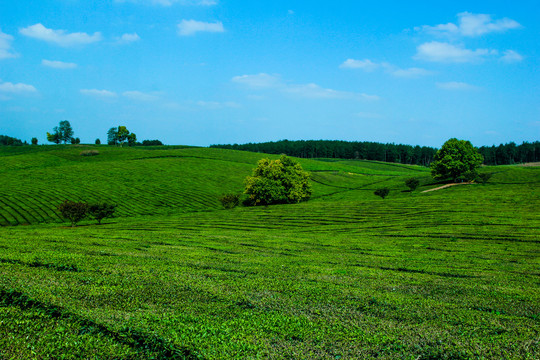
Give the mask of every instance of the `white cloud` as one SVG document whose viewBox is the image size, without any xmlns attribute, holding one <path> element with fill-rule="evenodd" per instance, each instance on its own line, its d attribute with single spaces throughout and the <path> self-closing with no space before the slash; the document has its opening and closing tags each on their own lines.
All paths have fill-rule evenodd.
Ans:
<svg viewBox="0 0 540 360">
<path fill-rule="evenodd" d="M 448 90 L 474 90 L 478 89 L 478 87 L 462 82 L 457 82 L 452 82 L 436 83 L 436 86 L 441 89 Z"/>
<path fill-rule="evenodd" d="M 140 40 L 140 38 L 138 34 L 136 33 L 131 34 L 127 33 L 125 34 L 123 34 L 119 39 L 118 37 L 118 42 L 122 44 L 126 44 L 136 42 Z"/>
<path fill-rule="evenodd" d="M 350 99 L 374 101 L 379 99 L 379 97 L 375 95 L 371 95 L 360 93 L 341 91 L 325 88 L 313 83 L 305 84 L 289 84 L 285 82 L 277 75 L 271 75 L 263 73 L 255 75 L 245 75 L 233 77 L 232 81 L 246 86 L 253 89 L 273 89 L 288 94 L 303 98 L 318 99 Z"/>
<path fill-rule="evenodd" d="M 146 101 L 144 102 L 153 101 L 159 99 L 159 97 L 153 94 L 145 93 L 138 91 L 126 91 L 122 93 L 122 95 L 133 100 L 140 101 Z"/>
<path fill-rule="evenodd" d="M 506 50 L 501 58 L 502 61 L 510 63 L 516 62 L 520 62 L 523 60 L 523 56 L 516 52 L 517 51 L 510 50 Z"/>
<path fill-rule="evenodd" d="M 117 97 L 117 93 L 106 90 L 88 89 L 81 89 L 80 92 L 84 95 L 96 97 L 101 98 L 113 98 Z"/>
<path fill-rule="evenodd" d="M 42 65 L 53 68 L 60 69 L 73 69 L 77 67 L 77 64 L 73 63 L 58 61 L 52 61 L 43 59 L 42 61 Z"/>
<path fill-rule="evenodd" d="M 123 3 L 127 2 L 134 3 L 139 3 L 147 5 L 157 5 L 164 6 L 168 7 L 174 4 L 186 5 L 201 6 L 210 6 L 217 5 L 218 2 L 215 0 L 115 0 L 116 3 Z"/>
<path fill-rule="evenodd" d="M 21 83 L 14 84 L 10 82 L 0 82 L 0 92 L 6 93 L 19 94 L 26 94 L 35 93 L 38 91 L 37 90 L 34 86 Z"/>
<path fill-rule="evenodd" d="M 415 56 L 416 59 L 424 60 L 434 62 L 449 62 L 458 63 L 475 62 L 483 60 L 486 56 L 498 54 L 496 50 L 480 49 L 472 50 L 446 43 L 431 41 L 433 42 L 424 43 L 417 47 L 417 53 Z"/>
<path fill-rule="evenodd" d="M 340 65 L 340 68 L 359 69 L 361 69 L 365 71 L 371 72 L 375 70 L 381 66 L 380 64 L 375 63 L 368 59 L 360 60 L 351 59 L 347 59 L 344 63 Z"/>
<path fill-rule="evenodd" d="M 188 36 L 193 35 L 198 32 L 204 32 L 221 33 L 225 31 L 222 22 L 218 22 L 212 23 L 204 22 L 193 20 L 187 20 L 183 19 L 178 25 L 178 34 L 181 36 Z"/>
<path fill-rule="evenodd" d="M 40 23 L 28 27 L 20 29 L 20 33 L 23 35 L 55 44 L 61 46 L 67 47 L 72 46 L 88 44 L 101 41 L 102 37 L 101 33 L 97 32 L 92 35 L 85 33 L 68 33 L 64 30 L 55 30 L 47 28 Z"/>
<path fill-rule="evenodd" d="M 8 34 L 4 33 L 0 30 L 0 60 L 3 59 L 14 58 L 18 57 L 18 54 L 12 52 L 11 45 L 12 40 L 13 42 L 13 36 L 12 36 Z"/>
<path fill-rule="evenodd" d="M 468 37 L 474 37 L 496 32 L 504 32 L 511 29 L 517 29 L 523 26 L 514 20 L 507 18 L 497 20 L 493 20 L 490 14 L 474 14 L 467 12 L 462 12 L 457 15 L 458 19 L 458 24 L 450 23 L 433 26 L 426 25 L 415 29 L 425 31 L 433 34 L 452 35 L 456 35 Z"/>
<path fill-rule="evenodd" d="M 415 78 L 423 76 L 431 75 L 434 73 L 426 69 L 418 68 L 414 67 L 406 69 L 401 69 L 395 66 L 385 62 L 381 63 L 377 63 L 372 61 L 368 59 L 360 60 L 349 59 L 340 65 L 340 68 L 357 69 L 361 69 L 367 72 L 372 72 L 378 69 L 384 69 L 388 73 L 392 75 L 397 77 L 410 78 Z"/>
<path fill-rule="evenodd" d="M 252 88 L 267 88 L 278 87 L 282 85 L 281 78 L 277 75 L 270 75 L 265 73 L 261 73 L 256 75 L 245 75 L 237 76 L 233 77 L 232 81 L 238 83 L 248 86 Z"/>
</svg>

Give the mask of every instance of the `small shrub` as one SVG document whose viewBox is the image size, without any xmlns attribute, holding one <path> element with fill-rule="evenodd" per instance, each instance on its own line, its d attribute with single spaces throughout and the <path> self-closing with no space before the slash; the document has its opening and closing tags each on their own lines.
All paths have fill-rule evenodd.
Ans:
<svg viewBox="0 0 540 360">
<path fill-rule="evenodd" d="M 219 200 L 225 209 L 231 209 L 239 205 L 240 201 L 240 195 L 231 193 L 229 194 L 225 194 L 220 197 Z"/>
<path fill-rule="evenodd" d="M 100 139 L 98 137 L 95 141 L 96 146 L 97 145 L 100 145 L 101 143 Z"/>
<path fill-rule="evenodd" d="M 418 179 L 414 178 L 410 178 L 405 180 L 405 185 L 409 188 L 411 192 L 415 190 L 420 185 L 420 181 Z"/>
<path fill-rule="evenodd" d="M 99 151 L 97 150 L 86 150 L 88 151 L 83 151 L 79 154 L 82 156 L 94 156 L 99 155 Z"/>
<path fill-rule="evenodd" d="M 479 182 L 483 184 L 487 183 L 492 176 L 494 174 L 490 173 L 480 173 L 477 178 Z"/>
<path fill-rule="evenodd" d="M 98 224 L 101 224 L 101 220 L 105 218 L 109 218 L 113 217 L 115 211 L 116 205 L 104 203 L 95 203 L 97 204 L 93 204 L 89 205 L 88 210 L 89 215 L 93 218 L 98 221 Z"/>
<path fill-rule="evenodd" d="M 38 139 L 35 137 L 34 136 L 31 140 L 31 144 L 33 145 L 37 145 L 38 143 Z"/>
<path fill-rule="evenodd" d="M 376 190 L 375 190 L 374 194 L 381 197 L 383 199 L 388 195 L 390 191 L 389 189 L 385 187 L 386 188 L 380 188 Z"/>
<path fill-rule="evenodd" d="M 72 226 L 75 226 L 75 224 L 86 217 L 88 209 L 88 204 L 84 202 L 77 202 L 66 200 L 58 206 L 58 209 L 61 213 L 64 218 L 70 221 Z"/>
</svg>

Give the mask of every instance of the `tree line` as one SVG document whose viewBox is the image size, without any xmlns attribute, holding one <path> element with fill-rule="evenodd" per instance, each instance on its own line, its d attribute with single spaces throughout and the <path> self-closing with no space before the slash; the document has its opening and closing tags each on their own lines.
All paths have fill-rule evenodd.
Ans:
<svg viewBox="0 0 540 360">
<path fill-rule="evenodd" d="M 437 149 L 430 147 L 422 146 L 424 147 L 399 144 L 386 144 L 374 142 L 345 141 L 331 140 L 299 140 L 295 141 L 283 140 L 274 142 L 254 143 L 226 145 L 212 145 L 209 147 L 258 152 L 272 154 L 284 154 L 291 156 L 302 158 L 329 158 L 352 159 L 371 160 L 428 166 L 432 162 Z"/>
<path fill-rule="evenodd" d="M 427 166 L 431 164 L 438 149 L 430 147 L 416 145 L 416 146 L 388 143 L 328 140 L 282 140 L 274 142 L 235 144 L 216 144 L 209 147 L 275 154 L 282 154 L 302 158 L 329 158 L 352 159 L 370 160 Z M 504 165 L 517 163 L 534 162 L 540 161 L 540 142 L 536 141 L 531 143 L 527 142 L 517 145 L 513 142 L 489 147 L 483 146 L 478 149 L 479 153 L 484 157 L 484 165 Z"/>
<path fill-rule="evenodd" d="M 523 142 L 521 145 L 517 145 L 513 142 L 496 146 L 494 145 L 490 147 L 483 146 L 478 149 L 480 153 L 484 158 L 484 164 L 489 165 L 506 165 L 518 163 L 536 162 L 540 162 L 540 141 L 536 141 L 531 143 L 527 142 Z"/>
</svg>

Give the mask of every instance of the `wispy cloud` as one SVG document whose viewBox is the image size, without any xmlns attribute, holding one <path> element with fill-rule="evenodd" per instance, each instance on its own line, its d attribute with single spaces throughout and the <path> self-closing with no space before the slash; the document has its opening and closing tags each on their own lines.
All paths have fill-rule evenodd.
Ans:
<svg viewBox="0 0 540 360">
<path fill-rule="evenodd" d="M 85 33 L 68 33 L 64 30 L 55 30 L 47 28 L 40 23 L 28 27 L 20 29 L 21 34 L 29 37 L 41 40 L 61 46 L 65 47 L 88 44 L 98 42 L 102 40 L 102 36 L 100 32 L 97 32 L 92 35 Z"/>
<path fill-rule="evenodd" d="M 121 37 L 117 38 L 119 44 L 126 44 L 136 42 L 140 40 L 140 38 L 138 34 L 136 33 L 131 33 L 133 34 L 127 33 L 125 35 L 124 33 Z"/>
<path fill-rule="evenodd" d="M 371 72 L 376 70 L 377 69 L 382 65 L 380 64 L 375 63 L 368 59 L 360 60 L 351 59 L 347 59 L 345 62 L 340 65 L 340 68 L 355 69 L 361 69 L 365 71 Z"/>
<path fill-rule="evenodd" d="M 81 89 L 80 92 L 81 94 L 94 97 L 108 99 L 116 98 L 117 96 L 118 95 L 114 92 L 108 90 L 88 89 Z"/>
<path fill-rule="evenodd" d="M 283 81 L 279 75 L 271 75 L 263 73 L 253 75 L 244 75 L 233 77 L 232 81 L 246 86 L 253 89 L 272 89 L 287 94 L 302 98 L 315 99 L 348 99 L 374 101 L 379 99 L 379 96 L 360 93 L 341 91 L 325 88 L 313 83 L 305 84 L 290 84 Z"/>
<path fill-rule="evenodd" d="M 113 0 L 117 3 L 127 3 L 125 2 L 134 3 L 138 3 L 146 5 L 158 5 L 168 7 L 174 4 L 184 5 L 199 6 L 210 6 L 217 5 L 218 1 L 214 0 Z"/>
<path fill-rule="evenodd" d="M 523 27 L 517 21 L 507 18 L 497 20 L 493 20 L 490 14 L 475 14 L 467 12 L 464 12 L 457 14 L 458 19 L 457 24 L 452 23 L 442 24 L 431 26 L 425 25 L 414 29 L 424 31 L 433 34 L 461 36 L 468 37 L 475 37 L 491 33 L 499 32 L 504 32 L 511 29 L 515 29 Z"/>
<path fill-rule="evenodd" d="M 474 62 L 480 61 L 491 55 L 498 55 L 498 50 L 482 49 L 471 50 L 460 46 L 458 46 L 448 43 L 433 41 L 422 44 L 417 47 L 417 53 L 415 56 L 416 59 L 434 62 L 461 63 Z"/>
<path fill-rule="evenodd" d="M 440 82 L 436 83 L 436 86 L 441 89 L 448 90 L 458 90 L 456 91 L 465 90 L 477 90 L 478 88 L 477 86 L 471 85 L 467 83 L 462 82 L 458 82 L 452 81 L 454 82 Z"/>
<path fill-rule="evenodd" d="M 0 80 L 0 92 L 2 93 L 19 94 L 26 94 L 37 93 L 37 89 L 34 86 L 26 84 L 20 83 L 15 84 L 10 82 L 1 82 Z"/>
<path fill-rule="evenodd" d="M 202 32 L 221 33 L 225 31 L 222 22 L 216 22 L 212 23 L 193 20 L 187 20 L 183 19 L 178 25 L 178 34 L 181 36 L 188 36 L 196 34 L 198 32 Z"/>
<path fill-rule="evenodd" d="M 146 93 L 138 91 L 126 91 L 122 93 L 123 96 L 133 100 L 146 102 L 158 100 L 159 98 L 156 94 Z"/>
<path fill-rule="evenodd" d="M 53 68 L 58 69 L 72 69 L 77 68 L 77 64 L 76 63 L 72 63 L 59 61 L 52 61 L 43 59 L 42 61 L 42 65 Z"/>
<path fill-rule="evenodd" d="M 245 85 L 252 88 L 276 88 L 282 86 L 282 81 L 279 75 L 272 75 L 264 73 L 253 75 L 246 75 L 236 76 L 232 78 L 232 81 L 238 83 Z"/>
<path fill-rule="evenodd" d="M 509 63 L 520 62 L 523 60 L 523 56 L 515 51 L 511 50 L 506 50 L 501 58 L 502 61 Z"/>
<path fill-rule="evenodd" d="M 11 48 L 11 43 L 13 40 L 13 36 L 10 35 L 2 32 L 0 28 L 0 60 L 3 59 L 14 58 L 18 57 L 18 54 L 14 53 Z"/>
<path fill-rule="evenodd" d="M 424 76 L 432 75 L 434 72 L 421 68 L 413 67 L 405 69 L 402 69 L 386 62 L 378 63 L 372 61 L 368 59 L 360 60 L 348 59 L 340 65 L 340 68 L 351 69 L 359 69 L 363 70 L 367 72 L 372 72 L 376 70 L 381 69 L 390 74 L 397 77 L 408 78 L 416 78 Z"/>
</svg>

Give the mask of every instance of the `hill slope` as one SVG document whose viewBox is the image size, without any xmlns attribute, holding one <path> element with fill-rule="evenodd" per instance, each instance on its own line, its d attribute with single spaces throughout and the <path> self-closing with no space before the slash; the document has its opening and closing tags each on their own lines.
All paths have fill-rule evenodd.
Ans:
<svg viewBox="0 0 540 360">
<path fill-rule="evenodd" d="M 0 147 L 0 225 L 31 224 L 61 220 L 56 206 L 64 200 L 80 200 L 90 202 L 104 201 L 118 205 L 116 216 L 122 217 L 216 210 L 220 208 L 218 197 L 227 192 L 242 193 L 244 178 L 249 175 L 260 158 L 277 156 L 218 149 L 170 147 L 142 148 L 125 148 L 102 146 L 40 146 L 17 149 Z M 312 172 L 314 184 L 314 199 L 355 189 L 370 189 L 375 184 L 382 183 L 399 186 L 394 180 L 409 175 L 427 175 L 427 168 L 382 164 L 363 161 L 351 161 L 333 162 L 309 160 L 302 160 L 303 167 Z M 82 156 L 89 151 L 98 151 L 100 155 Z"/>
</svg>

